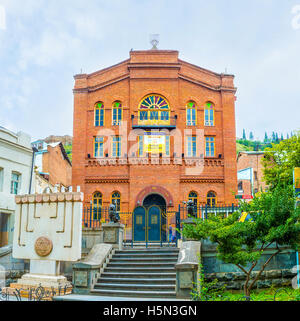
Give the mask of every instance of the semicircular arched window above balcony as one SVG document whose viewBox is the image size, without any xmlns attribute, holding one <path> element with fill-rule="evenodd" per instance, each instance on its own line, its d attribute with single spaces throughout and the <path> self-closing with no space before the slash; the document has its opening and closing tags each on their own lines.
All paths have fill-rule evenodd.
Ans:
<svg viewBox="0 0 300 321">
<path fill-rule="evenodd" d="M 156 94 L 150 94 L 143 98 L 139 105 L 138 112 L 138 120 L 140 125 L 151 125 L 155 124 L 160 125 L 168 125 L 170 122 L 170 107 L 168 101 L 163 96 Z"/>
</svg>

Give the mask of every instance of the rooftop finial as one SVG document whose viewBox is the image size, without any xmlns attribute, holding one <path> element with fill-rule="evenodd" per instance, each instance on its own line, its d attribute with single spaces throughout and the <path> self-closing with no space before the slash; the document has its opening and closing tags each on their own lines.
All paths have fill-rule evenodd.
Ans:
<svg viewBox="0 0 300 321">
<path fill-rule="evenodd" d="M 150 37 L 150 42 L 152 45 L 151 51 L 152 50 L 156 50 L 158 49 L 157 46 L 159 43 L 159 34 L 151 34 Z"/>
</svg>

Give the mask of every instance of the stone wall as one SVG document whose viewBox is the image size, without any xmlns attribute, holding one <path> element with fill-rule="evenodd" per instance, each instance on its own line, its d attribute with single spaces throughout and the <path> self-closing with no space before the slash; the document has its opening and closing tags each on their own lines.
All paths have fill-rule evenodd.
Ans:
<svg viewBox="0 0 300 321">
<path fill-rule="evenodd" d="M 6 286 L 9 286 L 10 283 L 15 283 L 23 274 L 28 273 L 29 269 L 29 262 L 24 260 L 18 259 L 14 259 L 12 256 L 12 247 L 11 245 L 9 246 L 1 247 L 0 250 L 0 267 L 5 270 L 5 274 Z"/>
<path fill-rule="evenodd" d="M 238 290 L 242 289 L 242 286 L 246 278 L 245 274 L 236 266 L 232 264 L 225 263 L 218 259 L 217 258 L 216 245 L 208 241 L 203 241 L 201 247 L 201 254 L 205 277 L 209 282 L 216 278 L 218 279 L 218 286 L 226 285 L 227 289 Z M 259 288 L 264 288 L 272 286 L 280 286 L 290 284 L 291 286 L 291 279 L 297 275 L 291 270 L 296 264 L 296 252 L 293 250 L 286 247 L 281 247 L 282 252 L 272 258 L 256 285 Z M 274 251 L 277 251 L 271 245 L 268 250 L 263 254 L 252 274 L 252 280 L 256 275 L 261 267 Z"/>
</svg>

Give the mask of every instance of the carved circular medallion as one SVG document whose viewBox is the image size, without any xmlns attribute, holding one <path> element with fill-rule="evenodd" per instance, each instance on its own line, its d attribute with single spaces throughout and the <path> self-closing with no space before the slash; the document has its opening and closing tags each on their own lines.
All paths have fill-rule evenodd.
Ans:
<svg viewBox="0 0 300 321">
<path fill-rule="evenodd" d="M 35 250 L 38 255 L 42 257 L 48 256 L 52 251 L 53 248 L 53 244 L 51 240 L 46 237 L 40 237 L 36 240 L 35 245 Z"/>
</svg>

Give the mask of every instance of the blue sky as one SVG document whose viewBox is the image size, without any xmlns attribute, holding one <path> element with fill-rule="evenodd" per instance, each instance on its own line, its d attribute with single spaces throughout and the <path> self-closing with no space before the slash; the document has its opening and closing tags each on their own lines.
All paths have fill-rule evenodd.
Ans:
<svg viewBox="0 0 300 321">
<path fill-rule="evenodd" d="M 2 7 L 5 11 L 5 29 L 0 25 L 0 125 L 15 131 L 21 130 L 31 135 L 33 139 L 43 138 L 51 134 L 61 135 L 68 134 L 72 135 L 73 101 L 72 89 L 74 84 L 73 75 L 81 71 L 89 73 L 128 59 L 130 48 L 142 50 L 150 49 L 149 34 L 160 34 L 159 48 L 179 50 L 180 58 L 189 62 L 216 72 L 226 72 L 235 74 L 235 84 L 238 89 L 236 107 L 237 136 L 241 136 L 243 128 L 254 133 L 255 137 L 263 138 L 265 131 L 269 132 L 276 131 L 285 134 L 300 128 L 300 18 L 292 9 L 300 5 L 300 0 L 210 0 L 69 0 L 0 0 L 0 20 Z"/>
</svg>

